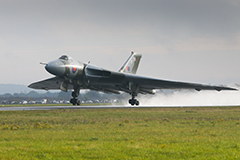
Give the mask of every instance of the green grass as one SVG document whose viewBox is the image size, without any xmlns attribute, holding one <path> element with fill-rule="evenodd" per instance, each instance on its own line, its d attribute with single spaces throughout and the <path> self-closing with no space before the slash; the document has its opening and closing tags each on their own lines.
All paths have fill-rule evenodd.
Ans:
<svg viewBox="0 0 240 160">
<path fill-rule="evenodd" d="M 112 109 L 65 110 L 33 111 L 12 111 L 0 112 L 0 159 L 240 159 L 240 107 L 213 107 L 209 108 L 136 108 Z"/>
</svg>

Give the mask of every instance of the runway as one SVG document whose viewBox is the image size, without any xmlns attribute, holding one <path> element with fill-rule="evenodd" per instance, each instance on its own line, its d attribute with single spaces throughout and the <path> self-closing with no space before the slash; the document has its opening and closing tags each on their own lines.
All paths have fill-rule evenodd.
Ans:
<svg viewBox="0 0 240 160">
<path fill-rule="evenodd" d="M 66 109 L 112 109 L 129 108 L 167 108 L 165 107 L 174 108 L 191 107 L 239 107 L 239 105 L 233 106 L 235 105 L 227 106 L 132 106 L 114 105 L 100 105 L 96 106 L 29 106 L 23 107 L 25 106 L 17 107 L 0 107 L 0 111 L 17 111 L 34 110 L 49 110 Z"/>
<path fill-rule="evenodd" d="M 0 111 L 16 111 L 33 110 L 48 110 L 65 109 L 105 109 L 122 108 L 131 108 L 131 106 L 114 105 L 109 106 L 107 105 L 101 105 L 97 106 L 31 106 L 23 107 L 25 106 L 17 107 L 0 107 Z"/>
</svg>

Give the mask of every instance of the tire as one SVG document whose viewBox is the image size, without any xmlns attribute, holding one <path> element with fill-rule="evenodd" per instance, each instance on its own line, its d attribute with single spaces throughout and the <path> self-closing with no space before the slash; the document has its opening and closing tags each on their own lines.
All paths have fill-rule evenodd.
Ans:
<svg viewBox="0 0 240 160">
<path fill-rule="evenodd" d="M 139 105 L 139 101 L 136 100 L 136 103 L 134 103 L 138 106 Z"/>
</svg>

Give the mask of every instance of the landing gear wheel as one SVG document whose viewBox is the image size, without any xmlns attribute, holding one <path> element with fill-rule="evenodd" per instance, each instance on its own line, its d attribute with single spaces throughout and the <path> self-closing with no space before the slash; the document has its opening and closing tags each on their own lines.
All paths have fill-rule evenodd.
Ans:
<svg viewBox="0 0 240 160">
<path fill-rule="evenodd" d="M 74 98 L 70 99 L 70 103 L 73 103 L 71 104 L 76 105 L 76 100 L 77 99 Z"/>
<path fill-rule="evenodd" d="M 78 105 L 81 105 L 81 103 L 78 99 L 76 104 Z"/>
<path fill-rule="evenodd" d="M 137 106 L 139 105 L 139 101 L 137 99 L 135 103 Z"/>
<path fill-rule="evenodd" d="M 137 105 L 138 106 L 139 105 L 139 101 L 136 99 L 129 99 L 129 105 L 130 103 L 133 107 L 133 105 Z"/>
<path fill-rule="evenodd" d="M 70 103 L 72 103 L 74 105 L 80 105 L 81 103 L 78 99 L 72 98 L 71 100 L 70 98 Z"/>
<path fill-rule="evenodd" d="M 132 99 L 129 99 L 129 104 L 132 104 Z"/>
</svg>

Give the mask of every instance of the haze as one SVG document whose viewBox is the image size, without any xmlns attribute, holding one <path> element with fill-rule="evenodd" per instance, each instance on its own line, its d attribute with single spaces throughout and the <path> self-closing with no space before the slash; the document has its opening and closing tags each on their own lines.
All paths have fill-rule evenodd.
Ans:
<svg viewBox="0 0 240 160">
<path fill-rule="evenodd" d="M 47 62 L 66 54 L 80 61 L 85 62 L 91 61 L 91 63 L 104 68 L 114 70 L 118 70 L 132 51 L 143 54 L 143 57 L 137 74 L 164 79 L 204 83 L 223 84 L 232 84 L 239 83 L 240 79 L 239 69 L 240 53 L 240 1 L 236 0 L 170 0 L 166 1 L 160 0 L 123 0 L 119 1 L 101 0 L 88 0 L 90 1 L 76 0 L 65 1 L 57 0 L 45 0 L 37 1 L 23 0 L 19 1 L 15 0 L 1 0 L 0 5 L 0 51 L 1 59 L 0 68 L 1 76 L 0 83 L 5 83 L 22 84 L 27 85 L 33 82 L 51 77 L 39 62 Z"/>
</svg>

